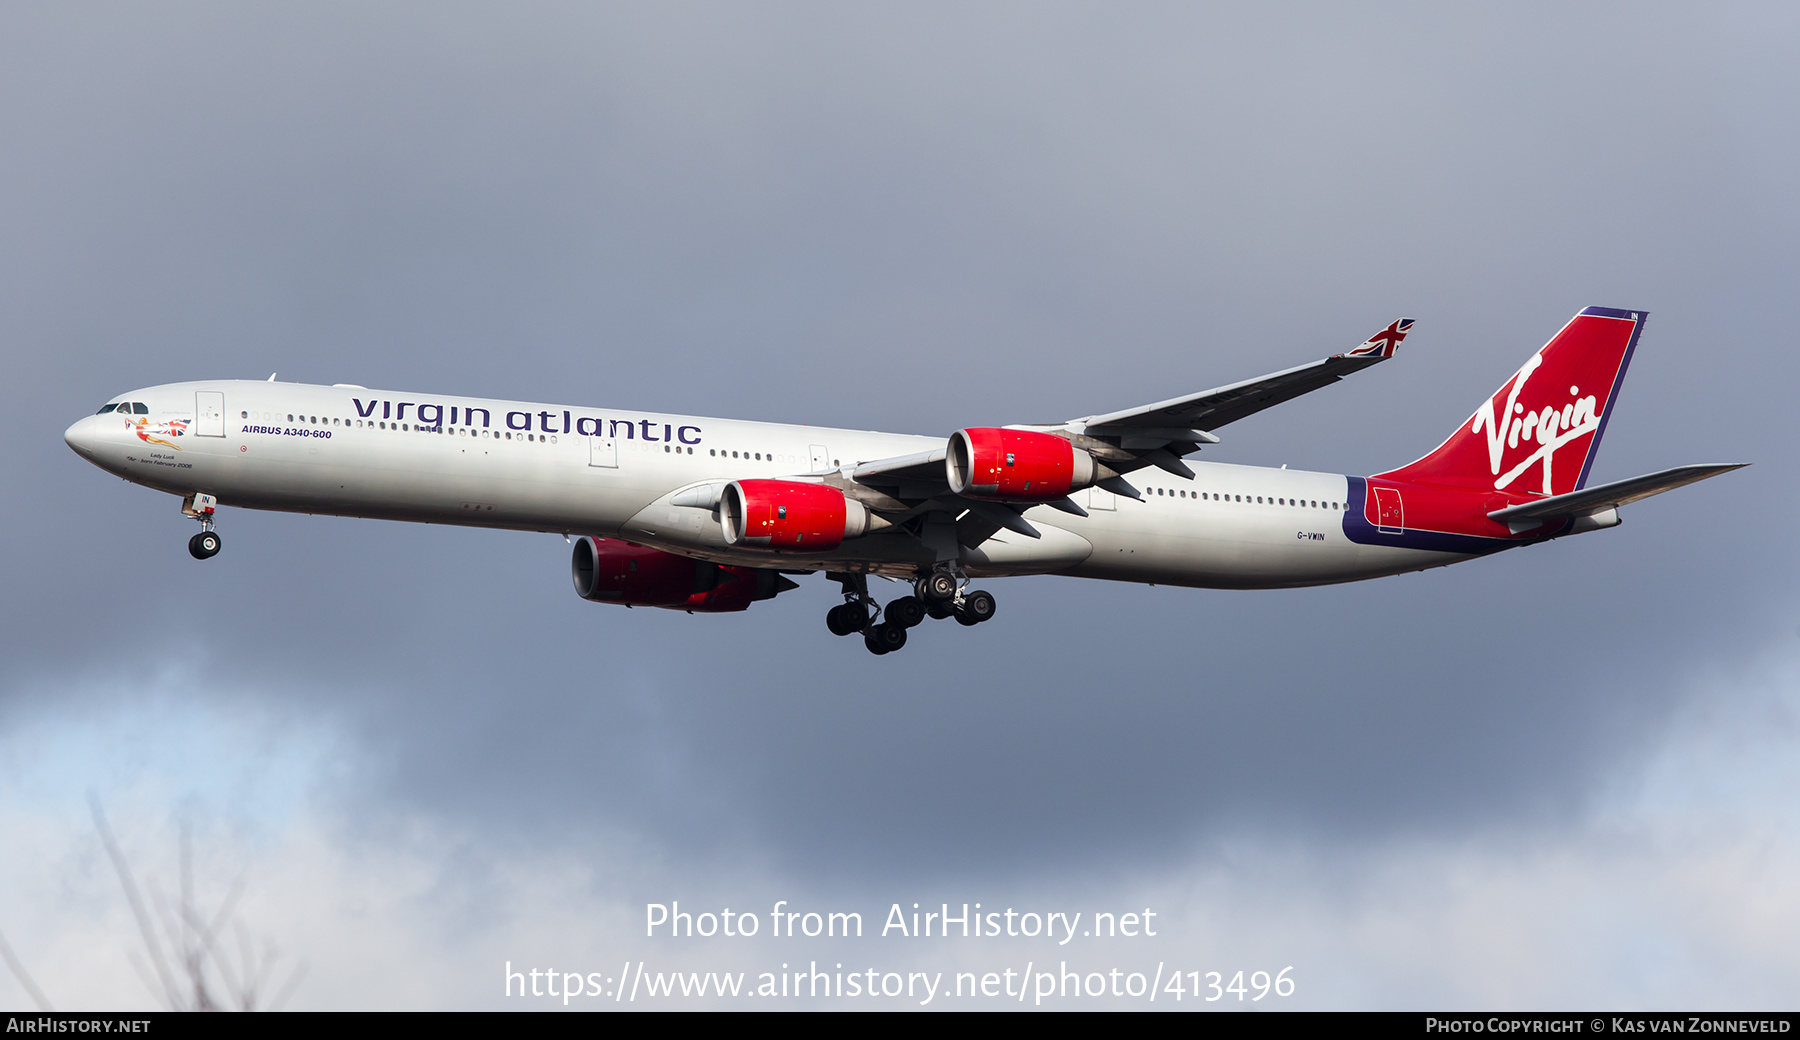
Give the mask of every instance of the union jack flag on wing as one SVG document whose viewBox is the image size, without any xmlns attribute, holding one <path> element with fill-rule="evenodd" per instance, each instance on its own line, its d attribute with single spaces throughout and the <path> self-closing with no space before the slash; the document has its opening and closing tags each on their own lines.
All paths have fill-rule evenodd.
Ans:
<svg viewBox="0 0 1800 1040">
<path fill-rule="evenodd" d="M 1414 318 L 1400 318 L 1359 346 L 1347 352 L 1345 356 L 1352 357 L 1391 357 L 1400 343 L 1404 340 L 1414 323 Z"/>
</svg>

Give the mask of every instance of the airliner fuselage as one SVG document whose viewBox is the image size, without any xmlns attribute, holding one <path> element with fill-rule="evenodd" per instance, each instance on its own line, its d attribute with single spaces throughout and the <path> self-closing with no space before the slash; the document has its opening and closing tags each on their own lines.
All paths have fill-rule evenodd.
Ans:
<svg viewBox="0 0 1800 1040">
<path fill-rule="evenodd" d="M 1478 414 L 1426 460 L 1376 478 L 1186 461 L 1218 425 L 1325 384 L 1391 353 L 1412 323 L 1404 319 L 1350 354 L 1175 401 L 1054 426 L 964 430 L 953 439 L 566 405 L 259 381 L 178 382 L 127 392 L 69 428 L 64 438 L 85 459 L 130 481 L 179 496 L 211 540 L 191 546 L 199 558 L 217 551 L 216 509 L 232 507 L 557 533 L 579 539 L 575 582 L 585 598 L 699 610 L 734 610 L 793 585 L 773 575 L 825 570 L 844 585 L 846 604 L 832 612 L 833 632 L 863 632 L 878 653 L 897 648 L 924 612 L 973 624 L 992 614 L 994 599 L 969 600 L 968 578 L 1047 573 L 1159 584 L 1235 589 L 1293 587 L 1350 581 L 1447 564 L 1517 545 L 1617 523 L 1616 505 L 1633 498 L 1580 490 L 1641 323 L 1642 313 L 1587 310 L 1516 375 Z M 868 573 L 919 581 L 918 603 L 891 605 L 881 626 L 865 583 Z M 1546 405 L 1520 403 L 1528 379 L 1550 361 Z M 1722 470 L 1690 467 L 1635 498 Z M 656 573 L 662 592 L 630 591 Z M 719 598 L 736 581 L 744 595 Z"/>
</svg>

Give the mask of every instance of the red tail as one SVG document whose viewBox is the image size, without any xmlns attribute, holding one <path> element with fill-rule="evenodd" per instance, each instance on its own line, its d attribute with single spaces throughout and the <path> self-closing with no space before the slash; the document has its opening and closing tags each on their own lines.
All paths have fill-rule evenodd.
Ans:
<svg viewBox="0 0 1800 1040">
<path fill-rule="evenodd" d="M 1580 312 L 1438 448 L 1417 462 L 1377 477 L 1410 483 L 1544 495 L 1564 494 L 1583 487 L 1645 319 L 1645 312 L 1591 307 Z"/>
</svg>

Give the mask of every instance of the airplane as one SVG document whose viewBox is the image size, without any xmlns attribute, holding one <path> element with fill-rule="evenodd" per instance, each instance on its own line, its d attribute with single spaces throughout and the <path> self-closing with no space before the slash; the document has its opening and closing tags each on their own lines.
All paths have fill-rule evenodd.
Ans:
<svg viewBox="0 0 1800 1040">
<path fill-rule="evenodd" d="M 963 428 L 944 438 L 547 404 L 266 381 L 188 381 L 129 391 L 67 428 L 65 442 L 100 469 L 181 498 L 183 513 L 202 524 L 188 550 L 203 561 L 222 547 L 215 523 L 221 506 L 557 533 L 571 540 L 575 592 L 588 601 L 708 613 L 735 612 L 799 586 L 788 576 L 824 572 L 844 598 L 825 618 L 832 634 L 859 635 L 873 654 L 896 652 L 926 617 L 976 625 L 995 617 L 996 599 L 971 580 L 1034 573 L 1216 589 L 1292 588 L 1354 581 L 1431 568 L 1620 524 L 1619 507 L 1735 469 L 1743 464 L 1688 465 L 1590 487 L 1589 474 L 1647 313 L 1589 306 L 1574 317 L 1435 449 L 1408 465 L 1365 477 L 1186 460 L 1229 424 L 1392 358 L 1415 324 L 1403 317 L 1343 354 L 1198 393 L 1054 424 Z M 869 592 L 869 575 L 911 583 L 909 593 L 880 606 Z"/>
</svg>

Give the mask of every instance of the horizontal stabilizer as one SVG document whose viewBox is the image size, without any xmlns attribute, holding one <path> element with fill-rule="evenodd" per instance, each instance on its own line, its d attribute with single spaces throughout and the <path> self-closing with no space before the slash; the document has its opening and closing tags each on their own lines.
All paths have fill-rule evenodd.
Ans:
<svg viewBox="0 0 1800 1040">
<path fill-rule="evenodd" d="M 1502 523 L 1515 524 L 1559 518 L 1585 516 L 1623 505 L 1743 467 L 1749 464 L 1698 464 L 1684 466 L 1525 503 L 1487 513 L 1490 519 Z"/>
</svg>

